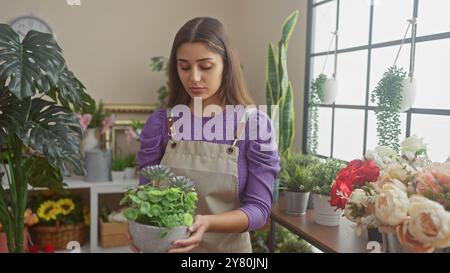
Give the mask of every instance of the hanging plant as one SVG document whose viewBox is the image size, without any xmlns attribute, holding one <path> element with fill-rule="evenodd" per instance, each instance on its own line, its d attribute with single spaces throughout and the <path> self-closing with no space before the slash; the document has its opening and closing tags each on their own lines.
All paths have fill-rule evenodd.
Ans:
<svg viewBox="0 0 450 273">
<path fill-rule="evenodd" d="M 407 77 L 407 73 L 401 68 L 394 66 L 389 67 L 388 72 L 385 72 L 382 78 L 378 83 L 371 95 L 371 101 L 377 104 L 375 111 L 377 122 L 377 134 L 379 139 L 378 144 L 380 146 L 388 146 L 398 151 L 400 146 L 399 143 L 399 136 L 401 132 L 400 125 L 401 125 L 400 116 L 400 108 L 403 98 L 402 94 L 403 86 L 403 82 Z"/>
<path fill-rule="evenodd" d="M 307 149 L 308 153 L 317 154 L 318 138 L 318 107 L 321 102 L 321 97 L 323 97 L 323 87 L 326 80 L 327 76 L 323 74 L 319 74 L 317 78 L 312 81 L 311 86 L 311 90 L 309 99 L 310 103 L 309 112 L 308 132 L 307 145 Z"/>
</svg>

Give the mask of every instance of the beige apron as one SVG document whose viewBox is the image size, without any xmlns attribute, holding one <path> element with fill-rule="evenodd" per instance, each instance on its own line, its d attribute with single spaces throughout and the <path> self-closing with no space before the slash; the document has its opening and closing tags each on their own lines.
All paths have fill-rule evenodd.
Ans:
<svg viewBox="0 0 450 273">
<path fill-rule="evenodd" d="M 218 214 L 234 210 L 241 206 L 238 195 L 239 190 L 237 161 L 239 152 L 236 142 L 244 130 L 248 115 L 244 115 L 234 136 L 234 140 L 232 145 L 212 143 L 204 141 L 174 141 L 172 137 L 174 133 L 173 124 L 173 118 L 169 108 L 167 117 L 169 140 L 161 164 L 170 167 L 176 175 L 186 176 L 195 182 L 195 189 L 198 194 L 198 200 L 196 214 L 204 215 L 213 214 Z M 220 233 L 206 232 L 199 247 L 194 250 L 194 252 L 232 252 L 237 253 L 248 252 L 252 252 L 250 237 L 249 232 L 239 233 Z"/>
</svg>

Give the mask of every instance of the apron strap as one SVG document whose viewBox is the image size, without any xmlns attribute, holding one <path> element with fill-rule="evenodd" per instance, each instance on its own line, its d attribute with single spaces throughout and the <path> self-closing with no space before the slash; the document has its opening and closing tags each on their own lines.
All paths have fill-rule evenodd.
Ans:
<svg viewBox="0 0 450 273">
<path fill-rule="evenodd" d="M 175 131 L 173 127 L 174 120 L 172 115 L 171 108 L 167 108 L 167 126 L 169 139 L 172 148 L 175 148 L 176 144 L 173 138 L 173 135 L 175 135 Z"/>
<path fill-rule="evenodd" d="M 227 153 L 230 154 L 234 151 L 234 147 L 236 146 L 237 142 L 242 135 L 244 133 L 246 124 L 250 116 L 256 109 L 256 108 L 251 107 L 253 108 L 250 108 L 246 109 L 238 125 L 237 131 L 235 132 L 233 141 L 231 146 L 227 149 Z"/>
</svg>

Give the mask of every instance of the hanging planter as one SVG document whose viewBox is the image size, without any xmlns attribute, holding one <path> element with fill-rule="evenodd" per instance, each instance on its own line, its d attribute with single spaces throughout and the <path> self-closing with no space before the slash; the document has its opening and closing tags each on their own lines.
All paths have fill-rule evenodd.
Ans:
<svg viewBox="0 0 450 273">
<path fill-rule="evenodd" d="M 400 105 L 400 112 L 405 112 L 409 110 L 412 106 L 414 103 L 416 96 L 416 82 L 414 78 L 408 78 L 402 81 L 402 83 L 403 87 L 401 91 L 402 95 L 402 99 Z"/>
<path fill-rule="evenodd" d="M 327 79 L 325 80 L 323 84 L 323 93 L 321 99 L 322 104 L 333 104 L 335 101 L 338 89 L 338 82 L 337 78 L 331 77 L 333 78 Z"/>
</svg>

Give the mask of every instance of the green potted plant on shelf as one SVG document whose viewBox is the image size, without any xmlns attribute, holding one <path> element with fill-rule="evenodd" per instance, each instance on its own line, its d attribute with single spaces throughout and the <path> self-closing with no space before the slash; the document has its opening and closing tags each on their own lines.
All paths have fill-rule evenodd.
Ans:
<svg viewBox="0 0 450 273">
<path fill-rule="evenodd" d="M 342 210 L 337 210 L 329 204 L 331 186 L 338 172 L 347 165 L 344 162 L 336 159 L 327 159 L 326 161 L 311 166 L 311 175 L 313 187 L 312 186 L 314 209 L 314 218 L 316 223 L 327 226 L 334 226 L 338 225 L 342 214 Z"/>
<path fill-rule="evenodd" d="M 52 35 L 30 30 L 21 43 L 19 36 L 9 25 L 0 23 L 0 162 L 8 162 L 6 173 L 9 192 L 0 184 L 0 221 L 7 236 L 9 252 L 24 252 L 24 213 L 27 202 L 27 187 L 48 187 L 63 191 L 63 175 L 70 174 L 69 169 L 78 176 L 84 173 L 80 150 L 80 140 L 82 136 L 82 127 L 73 112 L 82 110 L 92 106 L 93 101 L 85 91 L 85 87 L 68 68 L 61 49 L 54 39 Z"/>
<path fill-rule="evenodd" d="M 312 182 L 310 165 L 319 161 L 312 156 L 299 154 L 289 154 L 283 156 L 281 164 L 280 181 L 281 186 L 280 189 L 284 189 L 284 193 L 286 198 L 286 212 L 289 214 L 300 215 L 304 215 L 306 211 L 311 190 L 313 185 Z"/>
<path fill-rule="evenodd" d="M 124 159 L 125 171 L 124 169 L 125 175 L 125 179 L 133 179 L 135 178 L 136 170 L 136 158 L 135 154 L 129 154 L 125 156 L 124 155 Z"/>
<path fill-rule="evenodd" d="M 129 206 L 124 212 L 125 217 L 129 220 L 129 231 L 135 246 L 143 252 L 151 252 L 156 253 L 168 251 L 175 240 L 188 238 L 189 234 L 188 228 L 193 222 L 193 218 L 198 198 L 194 188 L 194 182 L 183 176 L 175 176 L 169 168 L 161 165 L 144 167 L 141 171 L 141 175 L 150 180 L 149 184 L 130 189 L 126 192 L 120 204 Z"/>
<path fill-rule="evenodd" d="M 278 147 L 280 154 L 289 153 L 292 143 L 294 135 L 294 117 L 293 92 L 292 84 L 288 78 L 287 61 L 287 51 L 289 41 L 297 21 L 299 12 L 296 10 L 286 19 L 283 25 L 282 36 L 276 47 L 269 43 L 266 59 L 266 101 L 268 108 L 268 113 L 272 120 L 276 136 Z M 278 200 L 279 184 L 279 179 L 276 179 L 273 195 L 275 200 Z"/>
<path fill-rule="evenodd" d="M 112 161 L 111 168 L 112 178 L 113 182 L 120 182 L 124 180 L 125 179 L 125 175 L 126 163 L 124 158 L 119 156 L 116 156 Z"/>
</svg>

